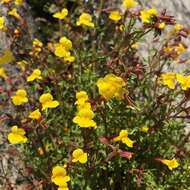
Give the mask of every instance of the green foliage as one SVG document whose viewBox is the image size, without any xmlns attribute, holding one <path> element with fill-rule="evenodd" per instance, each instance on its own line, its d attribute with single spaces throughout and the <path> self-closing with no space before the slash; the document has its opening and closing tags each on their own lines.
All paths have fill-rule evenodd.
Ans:
<svg viewBox="0 0 190 190">
<path fill-rule="evenodd" d="M 29 83 L 25 82 L 23 87 L 27 90 L 29 101 L 26 105 L 18 106 L 16 116 L 19 120 L 20 127 L 25 129 L 28 142 L 21 147 L 26 165 L 30 170 L 32 178 L 38 181 L 42 181 L 43 189 L 53 189 L 57 187 L 51 182 L 52 168 L 57 165 L 65 166 L 67 173 L 72 179 L 68 184 L 69 189 L 86 190 L 114 190 L 118 189 L 125 190 L 137 189 L 142 190 L 188 190 L 190 184 L 189 179 L 190 175 L 189 166 L 188 136 L 185 132 L 185 123 L 189 118 L 189 110 L 186 104 L 189 97 L 189 89 L 184 92 L 178 84 L 173 91 L 164 85 L 160 74 L 164 72 L 163 66 L 175 64 L 176 57 L 180 59 L 179 51 L 172 54 L 166 54 L 163 50 L 173 42 L 178 44 L 182 43 L 182 37 L 179 32 L 172 33 L 174 22 L 172 18 L 162 13 L 152 16 L 149 23 L 143 23 L 139 10 L 127 10 L 122 15 L 122 19 L 117 22 L 112 21 L 109 17 L 110 10 L 117 8 L 110 6 L 108 1 L 65 1 L 61 3 L 57 1 L 40 1 L 30 0 L 29 2 L 38 17 L 47 17 L 46 24 L 42 25 L 42 36 L 44 43 L 37 55 L 33 52 L 38 51 L 39 45 L 23 50 L 28 57 L 28 63 L 24 71 L 20 70 L 24 79 L 31 74 L 33 69 L 39 68 L 42 72 L 42 79 Z M 97 124 L 97 128 L 81 128 L 72 121 L 77 112 L 76 99 L 76 93 L 83 90 L 87 92 L 92 109 L 95 114 L 94 120 Z M 118 99 L 114 97 L 107 100 L 97 87 L 97 80 L 104 77 L 111 72 L 124 81 L 125 95 Z M 72 40 L 73 46 L 69 53 L 76 58 L 74 62 L 70 62 L 55 55 L 56 44 L 63 35 Z M 38 97 L 45 93 L 51 93 L 54 99 L 61 104 L 54 109 L 41 110 L 41 104 Z M 91 14 L 95 28 L 90 28 L 83 26 L 76 26 L 76 22 L 83 11 Z M 88 161 L 84 164 L 72 162 L 72 152 L 77 148 L 81 148 L 88 153 Z M 114 137 L 118 136 L 121 130 L 127 130 L 129 138 L 135 142 L 132 148 L 121 141 L 115 142 Z M 53 13 L 66 6 L 70 14 L 62 21 L 52 17 Z M 161 161 L 165 159 L 171 160 L 174 157 L 179 163 L 178 167 L 171 170 Z M 39 120 L 33 120 L 28 118 L 29 113 L 39 108 L 43 117 Z M 134 43 L 146 44 L 147 40 L 153 42 L 153 47 L 143 50 L 133 47 Z M 163 21 L 171 32 L 165 33 L 157 26 Z M 142 55 L 145 50 L 148 56 Z M 169 39 L 166 39 L 165 35 L 169 35 Z M 112 86 L 108 90 L 111 94 Z"/>
</svg>

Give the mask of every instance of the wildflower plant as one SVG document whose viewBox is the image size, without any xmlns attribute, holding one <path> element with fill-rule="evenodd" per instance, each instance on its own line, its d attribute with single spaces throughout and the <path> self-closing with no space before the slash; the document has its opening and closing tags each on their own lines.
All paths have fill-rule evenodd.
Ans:
<svg viewBox="0 0 190 190">
<path fill-rule="evenodd" d="M 185 41 L 190 32 L 188 28 L 177 23 L 177 21 L 164 10 L 160 12 L 153 8 L 142 7 L 140 1 L 134 0 L 122 0 L 118 7 L 110 5 L 109 1 L 75 1 L 68 0 L 53 4 L 56 8 L 54 12 L 48 10 L 52 18 L 48 21 L 51 27 L 41 37 L 31 39 L 30 48 L 22 48 L 23 53 L 22 60 L 15 51 L 24 31 L 21 27 L 12 27 L 0 15 L 0 30 L 13 35 L 17 43 L 12 44 L 13 49 L 3 51 L 0 56 L 1 78 L 7 85 L 13 78 L 6 69 L 6 63 L 12 62 L 18 65 L 19 76 L 24 82 L 18 85 L 12 84 L 11 93 L 4 88 L 1 95 L 9 97 L 8 102 L 12 104 L 16 111 L 10 119 L 14 125 L 9 126 L 8 140 L 14 147 L 16 143 L 22 153 L 24 161 L 30 175 L 30 183 L 37 180 L 42 185 L 42 189 L 75 190 L 98 190 L 157 189 L 188 190 L 190 174 L 189 139 L 190 133 L 186 131 L 186 125 L 189 121 L 190 115 L 188 103 L 190 96 L 190 73 L 188 69 L 183 72 L 175 72 L 174 66 L 189 62 L 182 57 L 187 48 Z M 24 18 L 20 19 L 19 9 L 15 10 L 15 5 L 22 6 L 23 1 L 8 1 L 2 0 L 1 3 L 8 4 L 9 15 L 15 17 L 14 21 L 21 25 Z M 142 49 L 143 44 L 151 43 L 146 50 Z M 35 184 L 32 184 L 36 190 Z"/>
</svg>

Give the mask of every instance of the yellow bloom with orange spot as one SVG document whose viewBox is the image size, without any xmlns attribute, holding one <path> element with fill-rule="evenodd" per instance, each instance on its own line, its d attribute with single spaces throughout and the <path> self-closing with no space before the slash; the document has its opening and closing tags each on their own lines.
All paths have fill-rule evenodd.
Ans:
<svg viewBox="0 0 190 190">
<path fill-rule="evenodd" d="M 59 106 L 59 102 L 54 100 L 53 101 L 53 97 L 50 93 L 46 93 L 41 95 L 39 100 L 42 105 L 42 110 L 44 110 L 48 108 L 57 108 L 55 107 Z"/>
<path fill-rule="evenodd" d="M 112 140 L 116 142 L 119 141 L 123 141 L 121 142 L 125 144 L 129 147 L 133 147 L 134 141 L 133 141 L 128 137 L 128 133 L 127 130 L 121 130 L 119 134 L 120 135 L 116 137 Z"/>
<path fill-rule="evenodd" d="M 57 185 L 61 187 L 63 187 L 67 185 L 68 184 L 66 183 L 70 181 L 70 176 L 68 176 L 64 167 L 62 166 L 55 166 L 52 171 L 51 181 Z"/>
<path fill-rule="evenodd" d="M 79 26 L 83 25 L 89 27 L 94 28 L 94 23 L 92 22 L 92 18 L 90 14 L 86 13 L 82 13 L 79 18 L 77 22 L 76 23 L 77 26 Z"/>
<path fill-rule="evenodd" d="M 109 19 L 114 20 L 112 21 L 119 22 L 117 21 L 121 20 L 122 17 L 120 12 L 118 11 L 112 11 L 109 16 Z"/>
<path fill-rule="evenodd" d="M 73 160 L 72 158 L 72 162 L 78 162 L 79 160 L 80 163 L 85 164 L 87 161 L 87 153 L 85 153 L 82 149 L 78 148 L 79 149 L 74 150 L 72 154 Z"/>
<path fill-rule="evenodd" d="M 32 112 L 29 114 L 29 118 L 36 120 L 39 120 L 41 117 L 41 113 L 38 108 L 37 110 L 36 108 L 36 110 Z"/>
<path fill-rule="evenodd" d="M 25 138 L 25 133 L 27 132 L 23 131 L 25 130 L 21 128 L 17 128 L 19 127 L 15 125 L 15 127 L 14 125 L 11 129 L 11 131 L 8 135 L 8 139 L 11 144 L 13 144 L 26 143 L 28 140 L 26 136 Z"/>
<path fill-rule="evenodd" d="M 35 69 L 35 71 L 34 69 L 31 75 L 27 77 L 27 82 L 29 82 L 33 81 L 37 79 L 42 79 L 41 75 L 41 71 L 39 69 Z"/>
<path fill-rule="evenodd" d="M 160 161 L 167 166 L 170 170 L 172 170 L 178 167 L 179 167 L 180 163 L 179 165 L 179 162 L 174 158 L 171 160 L 164 159 Z"/>
<path fill-rule="evenodd" d="M 54 14 L 53 13 L 53 17 L 61 20 L 65 19 L 65 18 L 68 14 L 68 10 L 65 8 L 64 7 L 61 11 L 57 12 Z"/>
<path fill-rule="evenodd" d="M 20 89 L 16 91 L 16 95 L 15 95 L 11 97 L 13 104 L 17 106 L 23 104 L 23 103 L 27 103 L 28 101 L 27 94 L 25 90 L 24 89 Z"/>
</svg>

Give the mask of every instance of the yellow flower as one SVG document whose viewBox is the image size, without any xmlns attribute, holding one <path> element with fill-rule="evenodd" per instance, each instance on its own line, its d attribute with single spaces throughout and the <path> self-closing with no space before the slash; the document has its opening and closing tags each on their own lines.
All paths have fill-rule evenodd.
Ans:
<svg viewBox="0 0 190 190">
<path fill-rule="evenodd" d="M 23 5 L 23 0 L 15 0 L 15 5 L 19 6 Z"/>
<path fill-rule="evenodd" d="M 1 0 L 1 4 L 3 4 L 6 3 L 4 4 L 11 2 L 13 0 Z"/>
<path fill-rule="evenodd" d="M 37 150 L 38 154 L 40 155 L 44 155 L 44 151 L 42 147 L 38 147 Z M 44 147 L 46 152 L 49 152 L 51 144 L 45 144 L 45 146 Z"/>
<path fill-rule="evenodd" d="M 63 186 L 58 187 L 58 190 L 69 190 L 68 185 L 66 184 Z"/>
<path fill-rule="evenodd" d="M 57 18 L 61 20 L 65 18 L 68 14 L 68 10 L 65 8 L 64 8 L 59 12 L 57 12 L 54 14 L 53 15 L 54 18 Z"/>
<path fill-rule="evenodd" d="M 97 122 L 93 121 L 94 116 L 95 116 L 92 110 L 90 108 L 89 110 L 85 109 L 81 109 L 73 119 L 73 122 L 79 125 L 80 127 L 85 128 L 93 127 L 96 128 L 96 123 Z"/>
<path fill-rule="evenodd" d="M 179 43 L 181 44 L 177 44 L 179 45 L 175 47 L 175 50 L 179 56 L 180 55 L 183 54 L 186 50 L 186 49 L 183 44 Z"/>
<path fill-rule="evenodd" d="M 0 77 L 1 77 L 6 80 L 8 77 L 4 69 L 5 68 L 0 68 Z"/>
<path fill-rule="evenodd" d="M 86 92 L 85 91 L 81 91 L 76 93 L 76 97 L 77 101 L 76 100 L 75 104 L 83 104 L 88 100 L 88 96 Z"/>
<path fill-rule="evenodd" d="M 27 61 L 23 60 L 21 61 L 15 62 L 21 67 L 22 71 L 25 71 L 25 66 L 29 63 Z"/>
<path fill-rule="evenodd" d="M 135 143 L 128 137 L 128 133 L 127 130 L 121 130 L 119 134 L 120 135 L 116 137 L 112 140 L 116 142 L 119 141 L 121 141 L 129 147 L 133 147 L 133 143 Z"/>
<path fill-rule="evenodd" d="M 162 30 L 166 27 L 166 25 L 163 21 L 162 23 L 159 23 L 158 28 Z"/>
<path fill-rule="evenodd" d="M 92 22 L 92 18 L 90 14 L 86 13 L 82 13 L 79 18 L 79 19 L 76 24 L 78 26 L 82 25 L 94 28 L 94 23 Z"/>
<path fill-rule="evenodd" d="M 42 105 L 42 110 L 44 110 L 48 108 L 57 108 L 55 107 L 59 106 L 59 102 L 57 101 L 53 101 L 53 97 L 50 93 L 46 93 L 42 95 L 41 95 L 39 100 Z"/>
<path fill-rule="evenodd" d="M 149 130 L 150 129 L 146 126 L 142 126 L 141 129 L 142 132 L 147 133 Z"/>
<path fill-rule="evenodd" d="M 41 71 L 39 69 L 35 69 L 30 76 L 27 77 L 27 82 L 30 82 L 35 80 L 36 79 L 42 79 L 41 75 Z"/>
<path fill-rule="evenodd" d="M 24 129 L 20 128 L 17 128 L 19 127 L 15 125 L 15 127 L 14 125 L 11 129 L 11 131 L 8 135 L 8 139 L 11 144 L 26 143 L 28 141 L 27 137 L 23 136 L 25 135 L 25 133 Z"/>
<path fill-rule="evenodd" d="M 134 49 L 139 49 L 139 45 L 140 46 L 138 42 L 135 43 L 130 46 Z"/>
<path fill-rule="evenodd" d="M 176 74 L 174 73 L 165 73 L 161 74 L 161 77 L 164 85 L 168 86 L 170 89 L 175 89 L 175 84 Z"/>
<path fill-rule="evenodd" d="M 43 45 L 43 44 L 39 39 L 35 38 L 33 41 L 33 45 L 34 49 L 36 47 L 42 47 Z"/>
<path fill-rule="evenodd" d="M 117 75 L 112 74 L 108 74 L 103 78 L 98 79 L 97 84 L 99 92 L 99 94 L 103 96 L 104 98 L 109 99 L 113 98 L 114 97 L 118 99 L 122 99 L 126 91 L 123 87 L 125 87 L 125 83 L 123 79 L 120 77 L 115 76 Z"/>
<path fill-rule="evenodd" d="M 123 4 L 122 4 L 124 8 L 129 9 L 134 7 L 138 5 L 138 3 L 134 0 L 123 0 Z"/>
<path fill-rule="evenodd" d="M 29 114 L 29 118 L 33 119 L 38 120 L 41 118 L 41 114 L 39 110 L 40 109 L 37 109 Z"/>
<path fill-rule="evenodd" d="M 78 161 L 83 164 L 85 164 L 87 161 L 87 153 L 85 153 L 82 149 L 78 148 L 79 149 L 74 150 L 72 154 L 73 157 L 72 162 L 78 162 Z"/>
<path fill-rule="evenodd" d="M 116 22 L 120 20 L 122 18 L 120 12 L 118 11 L 112 11 L 109 16 L 109 20 L 110 19 Z"/>
<path fill-rule="evenodd" d="M 158 14 L 157 10 L 153 9 L 147 9 L 149 10 L 144 10 L 140 11 L 140 17 L 143 23 L 150 23 L 152 16 L 156 16 Z"/>
<path fill-rule="evenodd" d="M 3 64 L 8 63 L 13 61 L 14 59 L 13 53 L 9 50 L 7 49 L 8 50 L 4 50 L 3 54 L 0 58 L 0 64 Z"/>
<path fill-rule="evenodd" d="M 18 13 L 16 8 L 14 8 L 8 12 L 8 15 L 10 15 L 18 19 L 20 19 L 20 15 Z"/>
<path fill-rule="evenodd" d="M 55 45 L 55 55 L 61 58 L 63 57 L 65 61 L 72 62 L 76 59 L 72 56 L 71 55 L 70 51 L 72 48 L 72 43 L 69 39 L 65 37 L 61 37 L 58 44 L 57 42 Z"/>
<path fill-rule="evenodd" d="M 168 166 L 169 169 L 172 170 L 176 168 L 180 165 L 176 159 L 174 158 L 171 160 L 166 160 L 168 159 L 161 160 L 162 163 Z"/>
<path fill-rule="evenodd" d="M 66 171 L 64 167 L 60 166 L 55 166 L 52 171 L 51 181 L 57 185 L 61 187 L 63 187 L 67 185 L 67 181 L 68 182 L 70 181 L 70 177 L 66 174 Z"/>
<path fill-rule="evenodd" d="M 1 17 L 0 18 L 0 30 L 1 30 L 5 29 L 5 25 L 4 27 L 5 22 L 5 18 L 3 16 Z"/>
<path fill-rule="evenodd" d="M 24 89 L 20 89 L 16 91 L 16 95 L 11 97 L 12 99 L 13 104 L 17 106 L 17 105 L 21 105 L 21 104 L 29 102 L 28 101 L 27 94 L 25 90 Z"/>
<path fill-rule="evenodd" d="M 174 28 L 175 31 L 179 31 L 183 29 L 184 28 L 183 25 L 179 24 L 176 24 L 175 23 Z"/>
<path fill-rule="evenodd" d="M 163 49 L 165 53 L 170 54 L 173 50 L 173 48 L 171 47 L 164 47 Z"/>
<path fill-rule="evenodd" d="M 125 30 L 125 26 L 122 24 L 119 26 L 119 30 L 122 32 Z"/>
<path fill-rule="evenodd" d="M 184 90 L 188 90 L 190 87 L 190 75 L 186 76 L 180 75 L 182 74 L 177 74 L 176 77 L 177 80 L 180 84 L 182 89 Z"/>
</svg>

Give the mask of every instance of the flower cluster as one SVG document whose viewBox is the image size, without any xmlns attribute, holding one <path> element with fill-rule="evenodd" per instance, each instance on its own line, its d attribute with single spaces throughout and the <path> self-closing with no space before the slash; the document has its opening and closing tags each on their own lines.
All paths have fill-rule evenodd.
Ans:
<svg viewBox="0 0 190 190">
<path fill-rule="evenodd" d="M 85 91 L 81 91 L 76 93 L 76 97 L 77 101 L 75 103 L 77 106 L 77 111 L 76 115 L 73 119 L 73 122 L 77 124 L 82 128 L 92 128 L 90 127 L 96 128 L 96 122 L 92 119 L 96 116 L 95 115 L 91 107 L 91 105 L 88 101 L 88 96 L 86 92 Z"/>
<path fill-rule="evenodd" d="M 39 39 L 35 38 L 33 41 L 33 48 L 31 52 L 30 51 L 30 55 L 32 55 L 36 57 L 38 57 L 42 50 L 43 44 Z"/>
<path fill-rule="evenodd" d="M 153 9 L 149 9 L 147 10 L 142 10 L 140 13 L 140 17 L 143 23 L 150 23 L 153 16 L 156 16 L 158 14 L 157 10 Z"/>
<path fill-rule="evenodd" d="M 190 75 L 186 76 L 180 75 L 182 74 L 174 73 L 163 73 L 161 76 L 162 80 L 164 85 L 168 86 L 168 88 L 173 89 L 175 89 L 176 85 L 176 80 L 179 83 L 182 89 L 183 90 L 185 91 L 189 89 L 190 87 Z"/>
<path fill-rule="evenodd" d="M 110 99 L 114 97 L 118 99 L 122 99 L 127 92 L 127 90 L 123 88 L 126 86 L 125 82 L 122 78 L 117 76 L 113 74 L 107 74 L 104 78 L 100 78 L 97 82 L 98 90 L 99 90 L 99 94 L 103 96 L 106 100 Z"/>
</svg>

